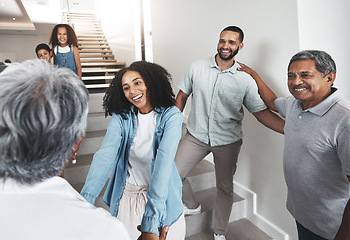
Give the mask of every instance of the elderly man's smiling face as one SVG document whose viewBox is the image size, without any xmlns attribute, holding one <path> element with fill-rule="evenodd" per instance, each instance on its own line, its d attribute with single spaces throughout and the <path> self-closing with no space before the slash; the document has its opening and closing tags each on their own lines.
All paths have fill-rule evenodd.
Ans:
<svg viewBox="0 0 350 240">
<path fill-rule="evenodd" d="M 320 72 L 316 69 L 315 60 L 299 60 L 292 63 L 288 71 L 288 87 L 291 94 L 297 99 L 301 100 L 303 109 L 307 109 L 316 105 L 321 102 L 331 94 L 331 86 L 335 79 L 335 73 L 331 73 L 325 76 Z"/>
</svg>

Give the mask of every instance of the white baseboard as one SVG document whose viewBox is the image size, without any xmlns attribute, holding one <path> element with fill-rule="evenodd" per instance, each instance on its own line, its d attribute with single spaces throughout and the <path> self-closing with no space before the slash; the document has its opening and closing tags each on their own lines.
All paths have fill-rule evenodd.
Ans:
<svg viewBox="0 0 350 240">
<path fill-rule="evenodd" d="M 247 188 L 239 183 L 238 183 L 234 181 L 234 186 L 235 192 L 246 200 L 246 218 L 258 227 L 275 240 L 289 240 L 289 235 L 275 225 L 271 222 L 259 214 L 257 212 L 257 199 L 256 193 Z"/>
</svg>

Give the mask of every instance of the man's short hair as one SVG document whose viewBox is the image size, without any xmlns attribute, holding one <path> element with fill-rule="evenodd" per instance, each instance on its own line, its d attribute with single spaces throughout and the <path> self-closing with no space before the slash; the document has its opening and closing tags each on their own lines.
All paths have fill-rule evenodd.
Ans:
<svg viewBox="0 0 350 240">
<path fill-rule="evenodd" d="M 313 60 L 315 61 L 316 69 L 320 72 L 321 72 L 324 78 L 327 75 L 332 72 L 336 73 L 336 65 L 334 61 L 331 56 L 327 53 L 323 51 L 317 50 L 305 50 L 295 54 L 291 59 L 288 66 L 288 71 L 289 69 L 291 64 L 296 61 L 303 60 Z"/>
<path fill-rule="evenodd" d="M 88 93 L 84 83 L 68 68 L 57 68 L 45 61 L 36 59 L 9 65 L 0 75 L 0 178 L 4 179 L 11 178 L 18 182 L 30 184 L 41 181 L 59 174 L 71 155 L 78 141 L 84 134 L 88 109 Z"/>
<path fill-rule="evenodd" d="M 244 38 L 244 34 L 241 28 L 240 28 L 236 26 L 229 26 L 225 28 L 220 32 L 222 33 L 224 31 L 231 31 L 239 33 L 239 40 L 242 44 Z"/>
</svg>

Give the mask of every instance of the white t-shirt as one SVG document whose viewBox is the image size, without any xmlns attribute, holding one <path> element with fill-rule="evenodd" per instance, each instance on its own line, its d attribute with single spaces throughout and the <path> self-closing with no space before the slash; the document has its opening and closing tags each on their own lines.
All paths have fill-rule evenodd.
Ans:
<svg viewBox="0 0 350 240">
<path fill-rule="evenodd" d="M 138 113 L 136 117 L 137 121 L 137 129 L 135 137 L 132 144 L 130 148 L 129 157 L 128 177 L 127 180 L 131 184 L 139 186 L 148 186 L 150 182 L 151 176 L 151 165 L 153 157 L 153 142 L 154 134 L 156 123 L 156 114 L 153 110 L 149 113 L 145 114 Z"/>
<path fill-rule="evenodd" d="M 125 239 L 130 240 L 129 236 L 125 229 L 124 225 L 108 212 L 101 208 L 96 208 L 85 200 L 79 193 L 75 191 L 65 179 L 58 177 L 54 177 L 31 186 L 22 185 L 11 179 L 4 181 L 0 178 L 0 239 L 11 239 L 15 240 L 19 239 L 34 240 L 75 240 L 79 239 L 90 240 L 102 239 L 106 240 Z"/>
</svg>

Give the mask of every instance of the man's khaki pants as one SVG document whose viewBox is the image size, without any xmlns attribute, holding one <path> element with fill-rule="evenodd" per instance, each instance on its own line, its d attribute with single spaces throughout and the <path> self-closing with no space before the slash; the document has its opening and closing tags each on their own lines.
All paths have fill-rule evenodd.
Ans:
<svg viewBox="0 0 350 240">
<path fill-rule="evenodd" d="M 179 144 L 175 160 L 176 165 L 183 183 L 183 195 L 182 199 L 184 204 L 187 208 L 193 209 L 197 207 L 198 203 L 194 198 L 192 188 L 189 182 L 186 178 L 191 169 L 206 156 L 211 152 L 213 153 L 215 166 L 216 182 L 216 200 L 214 210 L 215 210 L 214 223 L 214 232 L 219 235 L 226 235 L 228 223 L 232 208 L 233 200 L 233 177 L 235 173 L 237 165 L 238 156 L 242 143 L 242 139 L 236 142 L 231 144 L 212 147 L 208 144 L 202 143 L 187 132 Z"/>
</svg>

